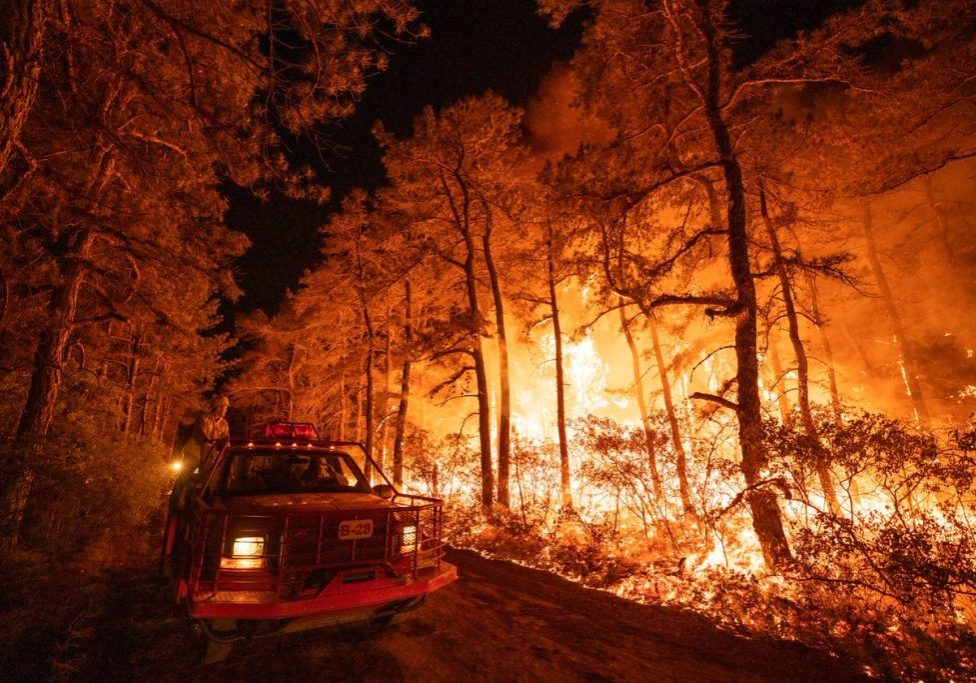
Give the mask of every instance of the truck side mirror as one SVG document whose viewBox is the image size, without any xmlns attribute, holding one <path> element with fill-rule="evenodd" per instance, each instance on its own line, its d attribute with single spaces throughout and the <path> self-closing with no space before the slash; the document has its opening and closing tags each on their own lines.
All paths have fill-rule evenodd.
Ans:
<svg viewBox="0 0 976 683">
<path fill-rule="evenodd" d="M 395 490 L 392 486 L 385 484 L 380 484 L 373 487 L 374 494 L 381 498 L 388 500 L 393 498 L 396 494 Z"/>
</svg>

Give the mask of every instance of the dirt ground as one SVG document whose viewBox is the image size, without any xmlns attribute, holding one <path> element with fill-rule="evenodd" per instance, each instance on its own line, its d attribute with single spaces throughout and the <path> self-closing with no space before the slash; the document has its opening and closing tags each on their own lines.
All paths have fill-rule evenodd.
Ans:
<svg viewBox="0 0 976 683">
<path fill-rule="evenodd" d="M 58 616 L 46 615 L 44 623 L 29 623 L 42 612 L 28 604 L 0 604 L 0 639 L 5 640 L 0 665 L 0 680 L 186 681 L 382 681 L 386 682 L 483 681 L 862 681 L 854 667 L 794 643 L 746 639 L 718 629 L 699 616 L 674 609 L 640 605 L 582 587 L 553 575 L 504 562 L 488 560 L 468 551 L 451 551 L 447 558 L 458 565 L 461 579 L 440 591 L 407 618 L 380 631 L 348 626 L 237 642 L 226 661 L 200 665 L 201 650 L 169 596 L 167 586 L 146 571 L 118 570 L 51 589 Z"/>
</svg>

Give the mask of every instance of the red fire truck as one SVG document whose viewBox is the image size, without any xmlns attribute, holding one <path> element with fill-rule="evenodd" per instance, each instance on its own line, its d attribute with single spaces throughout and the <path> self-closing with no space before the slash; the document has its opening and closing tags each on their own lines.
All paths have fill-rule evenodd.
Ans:
<svg viewBox="0 0 976 683">
<path fill-rule="evenodd" d="M 278 422 L 268 425 L 259 439 L 235 440 L 214 449 L 209 461 L 172 502 L 163 545 L 163 565 L 170 577 L 175 595 L 211 642 L 228 643 L 243 638 L 360 620 L 383 623 L 420 605 L 430 593 L 457 579 L 456 568 L 443 560 L 442 500 L 398 493 L 358 443 L 321 440 L 311 424 Z M 364 472 L 370 469 L 387 483 L 371 486 Z"/>
</svg>

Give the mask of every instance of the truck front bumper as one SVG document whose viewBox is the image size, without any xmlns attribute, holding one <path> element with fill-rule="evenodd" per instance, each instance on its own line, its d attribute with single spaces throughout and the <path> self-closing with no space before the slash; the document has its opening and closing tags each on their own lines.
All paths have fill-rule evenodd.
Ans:
<svg viewBox="0 0 976 683">
<path fill-rule="evenodd" d="M 391 603 L 407 602 L 430 593 L 458 579 L 456 566 L 442 561 L 437 569 L 426 570 L 413 579 L 390 577 L 378 570 L 374 579 L 360 581 L 361 569 L 339 574 L 315 596 L 288 600 L 280 598 L 270 591 L 224 591 L 200 593 L 188 597 L 187 604 L 190 616 L 199 619 L 249 619 L 260 620 L 291 619 L 331 613 L 359 612 L 365 610 L 366 614 Z M 347 576 L 356 576 L 356 580 L 347 580 Z"/>
</svg>

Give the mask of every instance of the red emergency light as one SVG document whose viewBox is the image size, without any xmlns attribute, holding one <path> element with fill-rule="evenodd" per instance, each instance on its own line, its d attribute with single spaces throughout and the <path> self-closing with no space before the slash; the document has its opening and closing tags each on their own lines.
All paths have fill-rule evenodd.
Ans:
<svg viewBox="0 0 976 683">
<path fill-rule="evenodd" d="M 267 438 L 302 440 L 317 440 L 319 437 L 315 426 L 311 423 L 300 423 L 279 421 L 270 422 L 265 426 L 264 435 Z"/>
</svg>

